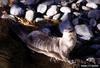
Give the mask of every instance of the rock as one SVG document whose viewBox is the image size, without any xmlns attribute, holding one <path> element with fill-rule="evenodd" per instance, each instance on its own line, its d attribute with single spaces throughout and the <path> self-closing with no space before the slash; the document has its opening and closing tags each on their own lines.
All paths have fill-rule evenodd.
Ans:
<svg viewBox="0 0 100 68">
<path fill-rule="evenodd" d="M 51 5 L 51 7 L 47 10 L 46 15 L 50 17 L 56 14 L 57 14 L 57 6 L 55 5 Z"/>
<path fill-rule="evenodd" d="M 61 6 L 60 11 L 67 14 L 71 12 L 71 9 L 68 7 L 62 7 Z"/>
<path fill-rule="evenodd" d="M 76 25 L 75 28 L 77 34 L 81 36 L 80 38 L 84 40 L 90 40 L 91 38 L 92 37 L 93 37 L 92 33 L 87 26 L 88 25 L 83 24 L 81 25 Z"/>
<path fill-rule="evenodd" d="M 93 18 L 97 20 L 100 18 L 100 10 L 92 10 L 88 12 L 88 16 L 89 18 Z"/>
<path fill-rule="evenodd" d="M 3 7 L 8 5 L 8 0 L 0 0 L 0 7 Z"/>
<path fill-rule="evenodd" d="M 91 2 L 89 2 L 85 5 L 88 7 L 94 9 L 98 8 L 98 7 L 95 3 Z"/>
<path fill-rule="evenodd" d="M 79 8 L 76 3 L 73 3 L 71 6 L 72 9 L 79 10 Z"/>
<path fill-rule="evenodd" d="M 61 18 L 62 21 L 66 20 L 68 17 L 68 13 L 72 12 L 71 11 L 69 7 L 61 7 L 60 10 L 63 14 L 64 13 Z"/>
<path fill-rule="evenodd" d="M 61 14 L 59 13 L 55 15 L 54 15 L 52 19 L 57 20 L 59 19 Z"/>
<path fill-rule="evenodd" d="M 20 0 L 20 2 L 26 5 L 35 5 L 41 0 Z"/>
<path fill-rule="evenodd" d="M 33 20 L 34 16 L 34 11 L 32 10 L 28 10 L 27 12 L 26 10 L 25 19 L 31 22 Z"/>
<path fill-rule="evenodd" d="M 90 19 L 89 25 L 93 27 L 95 27 L 97 24 L 96 20 L 94 19 Z"/>
<path fill-rule="evenodd" d="M 23 8 L 20 6 L 15 4 L 11 6 L 10 11 L 11 16 L 12 15 L 23 16 L 25 12 L 24 8 Z M 24 6 L 24 5 L 23 4 L 23 6 Z"/>
<path fill-rule="evenodd" d="M 86 11 L 90 10 L 90 8 L 85 6 L 82 6 L 82 9 Z"/>
<path fill-rule="evenodd" d="M 79 23 L 79 18 L 75 18 L 72 22 L 74 25 L 78 25 Z"/>
<path fill-rule="evenodd" d="M 100 29 L 100 24 L 97 24 L 97 27 L 99 31 Z"/>
<path fill-rule="evenodd" d="M 73 12 L 74 15 L 79 16 L 81 14 L 78 12 Z"/>
<path fill-rule="evenodd" d="M 37 12 L 43 13 L 42 14 L 46 12 L 47 8 L 47 5 L 43 4 L 39 4 L 37 8 Z"/>
<path fill-rule="evenodd" d="M 100 0 L 87 0 L 87 2 L 92 2 L 98 4 L 100 4 Z"/>
<path fill-rule="evenodd" d="M 43 21 L 45 19 L 41 18 L 37 18 L 36 17 L 35 22 Z"/>
</svg>

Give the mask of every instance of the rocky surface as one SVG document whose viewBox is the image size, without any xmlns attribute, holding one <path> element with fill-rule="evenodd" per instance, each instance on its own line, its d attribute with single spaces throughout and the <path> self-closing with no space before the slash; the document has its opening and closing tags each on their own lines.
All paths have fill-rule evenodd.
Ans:
<svg viewBox="0 0 100 68">
<path fill-rule="evenodd" d="M 19 1 L 21 2 L 13 0 L 15 1 L 14 2 L 10 0 L 12 3 L 7 2 L 7 0 L 0 0 L 0 41 L 0 68 L 40 68 L 66 68 L 66 64 L 68 67 L 69 68 L 73 68 L 73 66 L 77 68 L 78 65 L 83 64 L 100 64 L 100 4 L 99 0 L 66 0 L 68 1 L 62 0 L 60 3 L 60 0 L 42 0 L 44 1 L 36 0 L 32 0 L 33 2 L 30 0 L 26 0 L 29 2 L 25 2 L 24 0 Z M 29 31 L 29 32 L 33 30 L 34 30 L 34 24 L 40 30 L 50 34 L 52 36 L 57 36 L 55 37 L 62 36 L 61 31 L 60 33 L 58 24 L 62 22 L 60 21 L 68 20 L 73 26 L 74 27 L 77 34 L 77 42 L 76 46 L 70 54 L 69 60 L 70 59 L 72 59 L 76 61 L 77 63 L 72 65 L 63 63 L 64 62 L 57 62 L 55 63 L 54 61 L 50 62 L 50 58 L 46 56 L 36 53 L 32 54 L 30 51 L 25 45 L 18 37 L 18 36 L 11 31 L 10 31 L 8 27 L 9 25 L 8 23 L 11 19 L 15 21 L 21 25 L 25 24 L 25 21 L 27 22 L 28 20 L 28 24 L 24 25 L 24 27 L 23 28 Z M 30 12 L 25 18 L 25 13 L 30 10 L 34 11 L 34 12 L 31 17 L 30 15 Z M 1 18 L 5 19 L 9 18 L 9 20 L 2 20 Z M 26 18 L 27 19 L 24 21 L 22 20 Z M 41 8 L 41 6 L 44 6 L 44 8 Z M 64 26 L 63 24 L 62 28 Z M 6 10 L 6 14 L 5 12 Z M 35 6 L 32 6 L 33 5 Z M 4 23 L 5 22 L 7 23 Z M 69 28 L 69 25 L 68 26 Z"/>
</svg>

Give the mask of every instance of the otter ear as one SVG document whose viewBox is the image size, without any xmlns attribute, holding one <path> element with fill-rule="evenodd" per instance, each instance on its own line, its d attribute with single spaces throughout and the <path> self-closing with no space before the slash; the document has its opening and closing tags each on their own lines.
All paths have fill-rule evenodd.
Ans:
<svg viewBox="0 0 100 68">
<path fill-rule="evenodd" d="M 69 20 L 64 20 L 66 21 L 62 21 L 59 25 L 59 29 L 62 34 L 64 30 L 68 30 L 72 28 L 72 26 Z"/>
</svg>

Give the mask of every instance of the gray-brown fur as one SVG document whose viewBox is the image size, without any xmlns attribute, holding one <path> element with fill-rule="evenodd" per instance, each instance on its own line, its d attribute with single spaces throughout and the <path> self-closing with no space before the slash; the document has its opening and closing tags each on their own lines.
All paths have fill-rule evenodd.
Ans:
<svg viewBox="0 0 100 68">
<path fill-rule="evenodd" d="M 27 40 L 28 46 L 31 50 L 36 52 L 41 53 L 52 58 L 55 58 L 56 60 L 65 61 L 66 62 L 70 51 L 72 50 L 75 45 L 76 41 L 76 36 L 74 31 L 70 33 L 71 32 L 67 32 L 71 35 L 69 35 L 69 39 L 67 41 L 66 38 L 62 37 L 64 36 L 58 38 L 56 37 L 51 37 L 42 32 L 38 31 L 33 31 L 30 35 L 29 33 Z M 71 44 L 66 44 L 66 43 L 70 43 Z"/>
</svg>

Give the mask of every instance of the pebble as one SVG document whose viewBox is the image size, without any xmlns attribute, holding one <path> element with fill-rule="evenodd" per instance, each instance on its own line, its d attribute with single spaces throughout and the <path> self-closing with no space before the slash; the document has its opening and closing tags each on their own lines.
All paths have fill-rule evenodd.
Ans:
<svg viewBox="0 0 100 68">
<path fill-rule="evenodd" d="M 47 5 L 43 4 L 39 4 L 37 8 L 37 12 L 43 13 L 42 14 L 46 12 L 47 8 Z"/>
<path fill-rule="evenodd" d="M 66 14 L 70 13 L 71 11 L 72 10 L 68 7 L 62 7 L 61 6 L 60 11 Z"/>
<path fill-rule="evenodd" d="M 52 19 L 57 20 L 60 18 L 61 14 L 59 13 L 55 15 L 54 15 Z"/>
<path fill-rule="evenodd" d="M 44 18 L 37 18 L 36 17 L 35 22 L 39 22 L 44 20 Z"/>
<path fill-rule="evenodd" d="M 68 13 L 72 12 L 71 11 L 69 7 L 61 7 L 60 10 L 63 14 L 64 13 L 60 19 L 60 20 L 64 21 L 65 20 L 68 18 Z"/>
<path fill-rule="evenodd" d="M 95 27 L 97 24 L 96 20 L 94 19 L 90 19 L 89 25 L 93 27 Z"/>
<path fill-rule="evenodd" d="M 90 40 L 91 38 L 92 37 L 93 37 L 92 33 L 87 26 L 88 25 L 83 24 L 81 25 L 76 25 L 75 28 L 77 34 L 81 36 L 80 38 L 84 40 Z"/>
<path fill-rule="evenodd" d="M 91 2 L 89 2 L 85 5 L 88 7 L 93 9 L 97 9 L 98 7 L 95 3 Z"/>
<path fill-rule="evenodd" d="M 89 7 L 83 6 L 82 5 L 82 9 L 86 11 L 89 11 L 91 9 Z"/>
<path fill-rule="evenodd" d="M 57 6 L 55 5 L 51 5 L 51 7 L 47 10 L 46 15 L 50 17 L 56 14 L 57 14 Z"/>
<path fill-rule="evenodd" d="M 18 16 L 20 16 L 24 15 L 24 11 L 26 11 L 24 9 L 17 5 L 12 5 L 10 9 L 10 14 Z"/>
<path fill-rule="evenodd" d="M 25 19 L 31 22 L 32 21 L 34 17 L 34 13 L 36 13 L 32 10 L 28 10 L 27 12 L 26 10 Z"/>
<path fill-rule="evenodd" d="M 97 27 L 100 32 L 100 24 L 97 24 Z"/>
</svg>

